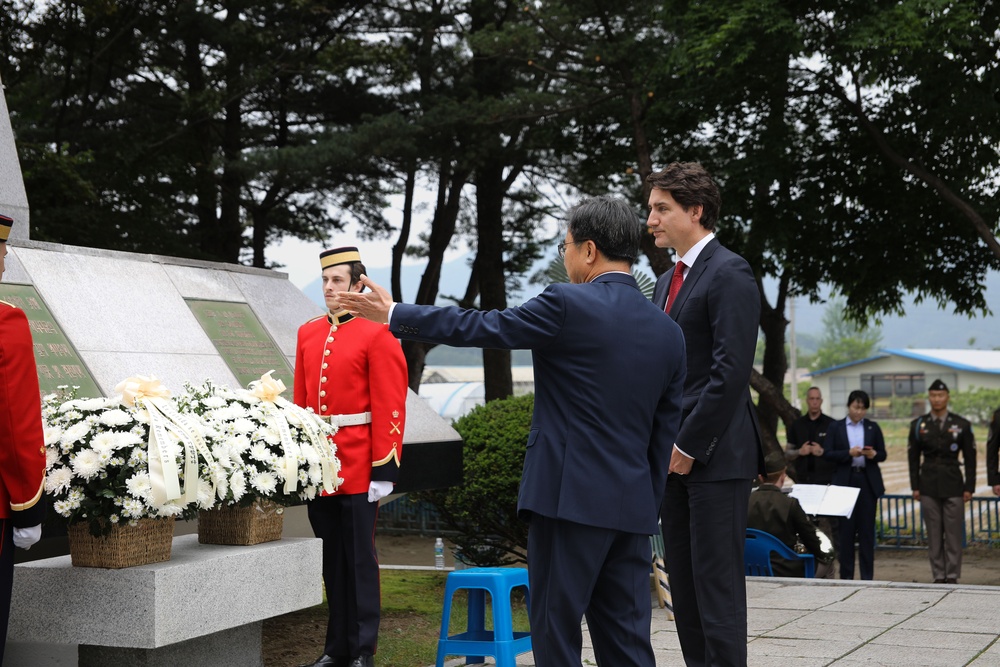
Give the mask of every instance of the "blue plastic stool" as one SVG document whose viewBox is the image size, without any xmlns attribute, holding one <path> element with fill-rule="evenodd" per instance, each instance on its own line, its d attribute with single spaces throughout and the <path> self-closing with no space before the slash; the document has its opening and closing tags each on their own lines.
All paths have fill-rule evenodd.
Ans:
<svg viewBox="0 0 1000 667">
<path fill-rule="evenodd" d="M 530 632 L 514 632 L 510 599 L 512 589 L 523 586 L 528 600 L 528 574 L 525 568 L 473 568 L 449 573 L 446 582 L 440 639 L 438 645 L 436 667 L 443 667 L 446 655 L 467 655 L 466 664 L 483 663 L 486 655 L 494 657 L 498 667 L 514 667 L 516 655 L 531 651 Z M 448 637 L 453 594 L 460 589 L 468 589 L 467 632 Z M 493 631 L 485 630 L 485 594 L 488 590 L 491 596 L 493 613 Z"/>
</svg>

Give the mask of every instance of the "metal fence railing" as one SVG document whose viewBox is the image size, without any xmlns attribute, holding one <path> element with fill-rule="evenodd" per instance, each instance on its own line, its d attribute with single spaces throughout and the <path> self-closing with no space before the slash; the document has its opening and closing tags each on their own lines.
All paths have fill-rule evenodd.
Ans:
<svg viewBox="0 0 1000 667">
<path fill-rule="evenodd" d="M 877 543 L 882 548 L 902 548 L 923 547 L 927 545 L 925 528 L 922 520 L 919 503 L 909 495 L 884 495 L 879 500 L 876 519 Z M 965 507 L 965 531 L 963 545 L 978 544 L 1000 547 L 1000 498 L 974 496 Z"/>
<path fill-rule="evenodd" d="M 909 495 L 884 495 L 879 500 L 876 518 L 877 543 L 880 548 L 925 548 L 928 544 L 918 502 Z M 407 495 L 380 506 L 378 524 L 379 530 L 388 533 L 434 535 L 447 535 L 453 532 L 446 526 L 433 506 L 428 503 L 414 501 Z M 979 544 L 1000 548 L 1000 497 L 974 496 L 965 508 L 965 528 L 964 545 Z"/>
</svg>

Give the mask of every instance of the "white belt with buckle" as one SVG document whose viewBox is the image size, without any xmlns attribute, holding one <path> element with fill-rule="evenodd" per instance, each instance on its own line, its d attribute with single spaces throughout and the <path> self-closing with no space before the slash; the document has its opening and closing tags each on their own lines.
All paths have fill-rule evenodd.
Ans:
<svg viewBox="0 0 1000 667">
<path fill-rule="evenodd" d="M 372 419 L 372 412 L 364 412 L 364 413 L 329 415 L 322 416 L 320 417 L 338 428 L 346 426 L 362 425 L 371 423 Z"/>
</svg>

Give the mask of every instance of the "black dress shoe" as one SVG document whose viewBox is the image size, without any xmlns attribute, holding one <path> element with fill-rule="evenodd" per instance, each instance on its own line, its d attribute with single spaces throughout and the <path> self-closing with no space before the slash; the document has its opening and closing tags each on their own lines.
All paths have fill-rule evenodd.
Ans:
<svg viewBox="0 0 1000 667">
<path fill-rule="evenodd" d="M 348 667 L 350 659 L 349 658 L 341 657 L 336 658 L 323 654 L 315 662 L 302 665 L 301 667 Z"/>
<path fill-rule="evenodd" d="M 348 663 L 347 662 L 347 667 L 374 667 L 374 657 L 370 655 L 362 655 L 355 658 Z"/>
<path fill-rule="evenodd" d="M 946 584 L 957 584 L 957 578 L 947 578 L 945 581 Z"/>
<path fill-rule="evenodd" d="M 938 578 L 940 579 L 935 579 L 933 583 L 938 584 L 942 584 L 946 583 L 945 580 L 946 579 L 942 579 Z"/>
</svg>

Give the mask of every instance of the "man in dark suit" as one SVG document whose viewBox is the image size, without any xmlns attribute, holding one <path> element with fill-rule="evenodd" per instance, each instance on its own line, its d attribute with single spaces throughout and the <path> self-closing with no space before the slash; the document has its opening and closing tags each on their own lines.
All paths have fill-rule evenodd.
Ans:
<svg viewBox="0 0 1000 667">
<path fill-rule="evenodd" d="M 674 163 L 647 178 L 650 185 L 648 226 L 658 247 L 673 248 L 678 258 L 673 271 L 658 278 L 653 302 L 677 321 L 684 333 L 687 350 L 687 378 L 684 390 L 682 425 L 673 448 L 661 517 L 679 639 L 687 665 L 747 665 L 747 624 L 744 553 L 748 501 L 752 480 L 764 471 L 761 439 L 749 390 L 749 385 L 759 325 L 760 295 L 752 271 L 743 258 L 720 245 L 714 234 L 721 204 L 718 188 L 706 170 L 697 163 Z"/>
<path fill-rule="evenodd" d="M 875 537 L 875 520 L 878 499 L 885 491 L 879 465 L 887 456 L 883 435 L 877 423 L 864 417 L 871 402 L 866 392 L 855 389 L 848 396 L 848 417 L 833 423 L 828 430 L 824 445 L 824 457 L 838 464 L 831 481 L 835 485 L 859 488 L 859 494 L 851 517 L 839 519 L 838 550 L 841 579 L 853 579 L 855 562 L 855 538 L 858 544 L 858 560 L 861 580 L 873 580 Z"/>
<path fill-rule="evenodd" d="M 604 197 L 585 200 L 569 211 L 565 241 L 558 246 L 572 284 L 555 284 L 519 307 L 489 312 L 392 303 L 387 291 L 364 279 L 372 294 L 340 294 L 341 302 L 349 311 L 390 325 L 390 331 L 404 338 L 462 346 L 533 350 L 536 395 L 518 502 L 519 514 L 530 522 L 527 554 L 530 588 L 530 618 L 534 661 L 540 667 L 580 665 L 582 643 L 581 622 L 585 615 L 595 650 L 602 665 L 654 667 L 655 661 L 651 646 L 650 549 L 648 536 L 658 529 L 657 513 L 663 492 L 671 448 L 679 427 L 685 364 L 683 337 L 679 328 L 643 296 L 629 270 L 637 256 L 642 228 L 633 211 L 621 200 Z"/>
</svg>

